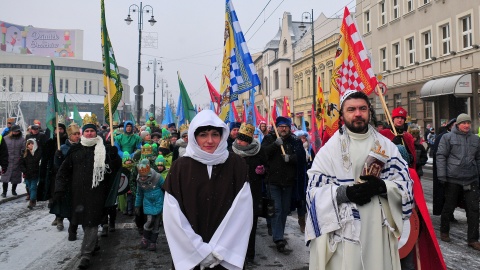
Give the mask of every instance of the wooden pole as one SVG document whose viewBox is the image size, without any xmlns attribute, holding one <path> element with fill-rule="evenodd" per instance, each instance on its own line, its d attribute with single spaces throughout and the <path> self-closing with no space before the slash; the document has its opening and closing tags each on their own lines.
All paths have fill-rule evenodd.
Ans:
<svg viewBox="0 0 480 270">
<path fill-rule="evenodd" d="M 383 96 L 383 94 L 380 88 L 377 83 L 376 89 L 377 88 L 378 95 L 380 99 L 381 103 L 385 113 L 387 120 L 392 128 L 392 130 L 395 136 L 397 136 L 398 135 L 394 126 L 393 121 L 392 119 L 389 111 Z"/>
<path fill-rule="evenodd" d="M 113 132 L 113 118 L 111 102 L 110 83 L 110 79 L 107 75 L 106 79 L 107 85 L 107 95 L 108 101 L 109 117 L 109 121 L 110 131 Z M 114 137 L 112 133 L 111 133 L 110 137 L 111 141 L 111 146 L 114 146 Z M 133 131 L 133 126 L 132 128 L 132 133 Z"/>
<path fill-rule="evenodd" d="M 266 97 L 265 97 L 263 92 L 261 92 L 264 105 L 267 109 L 267 115 L 270 115 L 270 117 L 272 121 L 274 130 L 277 137 L 278 138 L 280 137 L 278 133 L 278 131 L 275 124 L 275 120 L 274 120 L 272 115 L 270 114 L 269 113 L 269 109 L 267 105 L 266 107 Z M 282 154 L 284 155 L 286 154 L 284 149 L 283 145 L 280 145 L 281 147 Z"/>
<path fill-rule="evenodd" d="M 56 133 L 57 137 L 56 135 L 57 141 L 57 150 L 60 150 L 60 145 L 61 147 L 60 142 L 59 131 L 58 116 L 58 112 L 56 112 L 56 118 L 55 116 L 56 124 Z M 63 131 L 66 132 L 66 131 L 67 130 Z"/>
</svg>

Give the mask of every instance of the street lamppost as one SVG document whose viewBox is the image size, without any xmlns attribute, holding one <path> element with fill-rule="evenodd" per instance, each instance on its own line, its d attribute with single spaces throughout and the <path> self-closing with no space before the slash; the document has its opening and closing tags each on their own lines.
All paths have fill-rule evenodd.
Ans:
<svg viewBox="0 0 480 270">
<path fill-rule="evenodd" d="M 313 89 L 313 103 L 315 113 L 316 111 L 316 76 L 315 59 L 315 55 L 314 50 L 315 52 L 314 45 L 315 45 L 314 40 L 314 23 L 313 14 L 313 10 L 312 8 L 311 13 L 307 12 L 303 12 L 302 14 L 302 18 L 301 25 L 298 27 L 302 30 L 306 28 L 305 23 L 304 25 L 304 20 L 310 19 L 311 26 L 311 30 L 312 50 L 312 61 Z M 311 116 L 315 118 L 315 115 Z"/>
<path fill-rule="evenodd" d="M 138 69 L 137 84 L 134 88 L 135 98 L 137 109 L 137 123 L 140 123 L 140 119 L 142 112 L 142 105 L 143 99 L 142 95 L 144 90 L 141 84 L 141 45 L 143 25 L 143 13 L 151 14 L 151 18 L 147 21 L 153 26 L 156 22 L 153 15 L 153 7 L 149 5 L 143 6 L 141 1 L 139 6 L 135 4 L 130 5 L 128 15 L 125 21 L 129 26 L 132 21 L 130 13 L 138 13 L 138 29 L 139 33 L 138 48 Z"/>
<path fill-rule="evenodd" d="M 164 106 L 163 108 L 164 101 L 163 103 L 164 99 L 164 84 L 166 88 L 168 88 L 168 84 L 167 80 L 165 80 L 162 76 L 161 80 L 162 88 L 161 86 L 162 96 L 162 101 L 161 110 L 162 116 L 162 120 L 163 122 L 164 112 Z M 168 102 L 168 96 L 167 98 L 167 104 Z"/>
<path fill-rule="evenodd" d="M 161 65 L 159 69 L 162 73 L 163 69 L 163 63 L 155 58 L 153 59 L 155 60 L 149 60 L 148 62 L 147 71 L 151 70 L 150 69 L 150 64 L 153 64 L 154 82 L 153 95 L 154 93 L 153 102 L 153 108 L 154 106 L 153 114 L 155 120 L 156 103 L 156 80 L 157 74 L 156 76 L 157 68 L 157 64 Z M 162 101 L 162 111 L 163 109 L 163 99 Z M 162 91 L 162 99 L 163 97 L 163 90 Z M 162 84 L 162 89 L 163 89 L 163 85 Z M 162 79 L 163 81 L 163 78 Z"/>
</svg>

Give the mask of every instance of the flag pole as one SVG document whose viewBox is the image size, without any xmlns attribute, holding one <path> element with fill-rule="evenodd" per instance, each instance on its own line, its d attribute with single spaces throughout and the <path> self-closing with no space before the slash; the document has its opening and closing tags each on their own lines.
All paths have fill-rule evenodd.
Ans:
<svg viewBox="0 0 480 270">
<path fill-rule="evenodd" d="M 113 131 L 113 121 L 112 110 L 111 101 L 110 84 L 110 79 L 107 75 L 107 96 L 108 100 L 109 118 L 109 122 L 110 130 Z M 111 146 L 114 146 L 114 136 L 110 136 L 111 138 Z"/>
<path fill-rule="evenodd" d="M 275 120 L 274 120 L 272 115 L 270 113 L 270 117 L 273 123 L 273 125 L 272 125 L 274 129 L 275 133 L 278 139 L 280 137 L 278 133 L 278 131 L 275 124 Z M 267 115 L 269 115 L 269 109 L 266 103 L 266 98 L 263 92 L 261 92 L 264 105 L 267 109 Z M 284 155 L 286 154 L 283 145 L 280 145 L 283 156 Z"/>
<path fill-rule="evenodd" d="M 378 84 L 377 83 L 376 87 L 381 103 L 385 113 L 387 120 L 392 128 L 392 131 L 396 137 L 398 135 L 395 128 L 389 111 L 383 96 L 383 94 Z"/>
<path fill-rule="evenodd" d="M 56 116 L 55 118 L 56 124 L 57 145 L 57 150 L 60 150 L 60 145 L 61 147 L 60 142 L 59 131 L 58 116 L 58 112 L 55 112 Z M 64 132 L 66 132 L 65 130 Z"/>
</svg>

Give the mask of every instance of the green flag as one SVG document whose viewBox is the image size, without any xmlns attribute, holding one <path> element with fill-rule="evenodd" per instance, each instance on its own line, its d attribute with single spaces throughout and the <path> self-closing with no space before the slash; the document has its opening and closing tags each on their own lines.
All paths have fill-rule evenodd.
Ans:
<svg viewBox="0 0 480 270">
<path fill-rule="evenodd" d="M 195 109 L 188 94 L 183 82 L 180 77 L 179 72 L 177 72 L 178 76 L 179 85 L 180 91 L 179 100 L 177 106 L 177 115 L 179 119 L 179 125 L 181 125 L 188 122 L 190 123 L 196 114 Z"/>
<path fill-rule="evenodd" d="M 118 67 L 113 50 L 109 37 L 106 25 L 105 15 L 104 0 L 101 0 L 101 41 L 102 45 L 103 71 L 103 78 L 105 95 L 104 100 L 104 110 L 105 122 L 109 124 L 109 103 L 111 103 L 112 115 L 116 110 L 118 105 L 122 97 L 123 88 Z M 108 90 L 110 93 L 110 101 L 108 98 Z"/>
<path fill-rule="evenodd" d="M 133 122 L 134 126 L 136 124 L 135 119 L 135 118 L 132 112 L 130 112 L 130 119 L 129 120 Z"/>
<path fill-rule="evenodd" d="M 82 126 L 82 119 L 81 115 L 80 115 L 77 107 L 75 103 L 73 109 L 73 121 L 79 125 L 80 126 Z"/>
<path fill-rule="evenodd" d="M 116 111 L 115 112 L 113 115 L 113 121 L 115 121 L 119 123 L 120 123 L 120 118 L 119 113 L 120 112 Z"/>
<path fill-rule="evenodd" d="M 56 113 L 58 113 L 59 104 L 56 93 L 55 68 L 55 67 L 52 59 L 51 61 L 51 70 L 49 86 L 48 98 L 47 102 L 46 125 L 47 127 L 50 131 L 50 138 L 53 138 L 54 132 L 55 126 L 56 128 Z"/>
</svg>

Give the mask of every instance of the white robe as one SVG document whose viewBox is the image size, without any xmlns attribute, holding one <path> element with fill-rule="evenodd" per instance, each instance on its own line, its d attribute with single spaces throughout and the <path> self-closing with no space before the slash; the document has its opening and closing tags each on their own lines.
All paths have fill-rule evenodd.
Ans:
<svg viewBox="0 0 480 270">
<path fill-rule="evenodd" d="M 366 269 L 371 270 L 400 269 L 400 262 L 397 245 L 403 225 L 403 221 L 408 219 L 412 211 L 413 197 L 413 183 L 408 172 L 408 167 L 402 158 L 396 146 L 389 140 L 377 132 L 370 125 L 369 130 L 370 137 L 351 139 L 347 132 L 342 135 L 337 131 L 327 144 L 320 149 L 313 163 L 312 168 L 308 171 L 309 179 L 307 190 L 307 217 L 305 239 L 310 246 L 310 269 L 320 270 L 325 269 Z M 367 146 L 372 145 L 374 141 L 378 141 L 385 153 L 389 157 L 379 178 L 385 181 L 387 189 L 387 199 L 380 196 L 373 196 L 371 202 L 361 206 L 349 202 L 338 205 L 336 198 L 336 190 L 341 185 L 352 185 L 359 176 L 361 168 L 370 150 Z M 367 148 L 360 151 L 355 144 L 364 144 Z M 342 151 L 342 146 L 348 151 Z"/>
<path fill-rule="evenodd" d="M 253 206 L 249 183 L 247 181 L 235 198 L 229 210 L 212 237 L 209 243 L 205 243 L 200 235 L 196 234 L 187 219 L 181 210 L 177 200 L 171 195 L 167 193 L 165 195 L 163 216 L 165 221 L 164 228 L 172 257 L 176 270 L 192 269 L 196 266 L 214 250 L 218 253 L 225 259 L 219 264 L 228 269 L 242 269 L 249 240 L 249 237 L 253 222 L 253 216 L 252 212 Z"/>
</svg>

